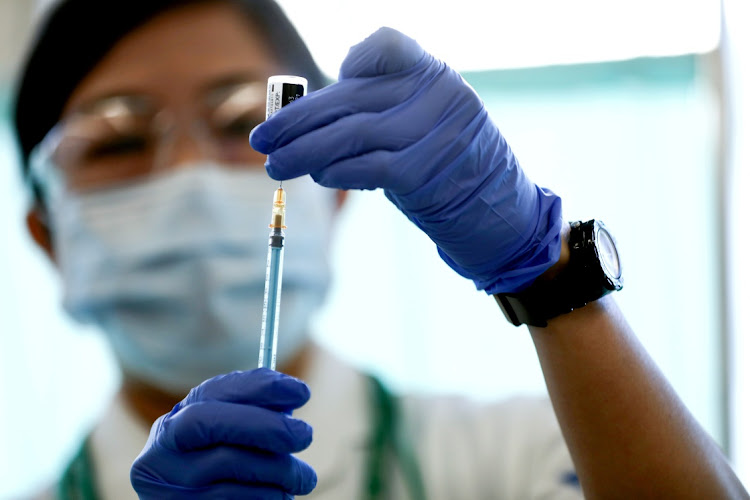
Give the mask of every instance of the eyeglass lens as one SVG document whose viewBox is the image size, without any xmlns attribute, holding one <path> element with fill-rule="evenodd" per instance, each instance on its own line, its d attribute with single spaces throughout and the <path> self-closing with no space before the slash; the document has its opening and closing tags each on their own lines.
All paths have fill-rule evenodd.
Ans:
<svg viewBox="0 0 750 500">
<path fill-rule="evenodd" d="M 152 98 L 140 95 L 113 96 L 102 99 L 79 111 L 61 123 L 56 144 L 51 150 L 51 162 L 63 176 L 67 187 L 77 191 L 104 188 L 118 183 L 131 181 L 148 176 L 160 169 L 171 167 L 179 141 L 188 139 L 199 145 L 201 155 L 211 157 L 230 167 L 245 167 L 259 163 L 259 154 L 248 145 L 248 134 L 265 118 L 265 82 L 244 82 L 211 89 L 190 117 L 158 107 Z"/>
</svg>

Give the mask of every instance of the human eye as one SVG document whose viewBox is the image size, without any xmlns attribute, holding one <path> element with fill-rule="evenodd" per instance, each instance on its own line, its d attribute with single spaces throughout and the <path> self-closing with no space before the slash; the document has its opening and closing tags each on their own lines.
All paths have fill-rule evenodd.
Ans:
<svg viewBox="0 0 750 500">
<path fill-rule="evenodd" d="M 129 134 L 104 138 L 97 141 L 90 145 L 86 154 L 86 159 L 91 161 L 111 159 L 115 159 L 145 153 L 148 149 L 150 145 L 150 141 L 145 135 L 137 134 Z"/>
<path fill-rule="evenodd" d="M 230 121 L 219 126 L 218 131 L 221 136 L 226 139 L 235 139 L 239 138 L 246 140 L 251 131 L 259 124 L 261 123 L 262 119 L 258 117 L 247 115 L 237 117 Z"/>
<path fill-rule="evenodd" d="M 254 127 L 261 123 L 265 118 L 265 83 L 255 81 L 226 84 L 217 87 L 208 94 L 206 101 L 207 122 L 215 135 L 224 140 L 242 139 L 247 142 L 247 137 Z"/>
</svg>

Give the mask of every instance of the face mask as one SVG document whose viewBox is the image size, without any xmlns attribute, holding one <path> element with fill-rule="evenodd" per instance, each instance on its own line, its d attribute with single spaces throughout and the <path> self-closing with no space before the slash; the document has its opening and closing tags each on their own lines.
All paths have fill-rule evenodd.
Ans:
<svg viewBox="0 0 750 500">
<path fill-rule="evenodd" d="M 62 276 L 65 310 L 75 319 L 102 327 L 124 372 L 167 391 L 181 393 L 217 374 L 257 367 L 271 205 L 277 184 L 260 169 L 232 169 L 209 165 L 197 165 L 173 170 L 140 184 L 81 195 L 60 195 L 50 200 L 55 249 Z M 288 194 L 287 229 L 277 360 L 281 368 L 307 339 L 310 318 L 323 302 L 329 282 L 327 248 L 335 204 L 334 193 L 305 177 L 283 183 Z"/>
</svg>

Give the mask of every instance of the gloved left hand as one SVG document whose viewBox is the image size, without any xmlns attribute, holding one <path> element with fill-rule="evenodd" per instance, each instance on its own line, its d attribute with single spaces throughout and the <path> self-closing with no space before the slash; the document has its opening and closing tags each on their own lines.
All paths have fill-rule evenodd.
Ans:
<svg viewBox="0 0 750 500">
<path fill-rule="evenodd" d="M 131 468 L 131 483 L 141 499 L 190 499 L 197 498 L 288 499 L 309 493 L 316 486 L 317 478 L 313 468 L 290 454 L 304 450 L 312 441 L 312 428 L 304 422 L 291 417 L 291 411 L 306 403 L 311 394 L 303 382 L 278 372 L 261 368 L 252 371 L 232 373 L 212 378 L 192 390 L 186 398 L 154 423 L 147 444 Z"/>
<path fill-rule="evenodd" d="M 316 182 L 329 187 L 367 189 L 383 188 L 387 198 L 436 243 L 441 258 L 460 274 L 473 280 L 478 288 L 490 293 L 511 292 L 524 288 L 557 261 L 560 253 L 561 205 L 559 197 L 528 180 L 512 151 L 488 115 L 480 98 L 458 73 L 423 50 L 415 41 L 394 30 L 384 27 L 351 49 L 342 65 L 338 82 L 290 103 L 257 127 L 250 136 L 251 146 L 269 156 L 265 167 L 272 178 L 282 180 L 310 174 Z"/>
</svg>

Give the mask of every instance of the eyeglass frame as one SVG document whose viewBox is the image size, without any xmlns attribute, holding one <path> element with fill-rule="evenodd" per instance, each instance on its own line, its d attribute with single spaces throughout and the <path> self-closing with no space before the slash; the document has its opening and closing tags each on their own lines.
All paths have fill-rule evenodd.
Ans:
<svg viewBox="0 0 750 500">
<path fill-rule="evenodd" d="M 201 148 L 200 155 L 221 160 L 228 165 L 237 164 L 244 167 L 248 163 L 256 163 L 262 156 L 251 148 L 247 140 L 250 130 L 265 118 L 266 82 L 254 79 L 233 79 L 219 82 L 204 91 L 198 107 L 204 111 L 209 110 L 211 114 L 216 113 L 222 106 L 244 94 L 246 110 L 252 110 L 252 126 L 248 130 L 247 123 L 241 133 L 232 139 L 243 138 L 235 145 L 243 147 L 234 161 L 227 153 L 226 148 L 217 147 L 206 116 L 195 116 L 195 108 L 177 110 L 158 105 L 159 99 L 144 93 L 121 94 L 100 97 L 73 111 L 59 121 L 33 150 L 30 156 L 30 174 L 29 179 L 36 194 L 44 201 L 50 189 L 59 189 L 67 183 L 61 178 L 62 174 L 52 160 L 63 141 L 65 128 L 84 118 L 103 118 L 93 112 L 98 108 L 102 108 L 107 104 L 129 102 L 144 104 L 149 113 L 149 125 L 153 127 L 157 138 L 155 152 L 152 156 L 153 163 L 148 173 L 172 167 L 168 160 L 161 159 L 161 154 L 170 152 L 163 147 L 169 134 L 178 131 L 177 140 L 182 135 L 190 135 L 195 143 Z M 125 179 L 116 179 L 105 186 L 91 188 L 95 190 L 147 178 L 149 175 L 134 175 Z M 187 125 L 190 129 L 187 134 L 178 134 Z"/>
</svg>

